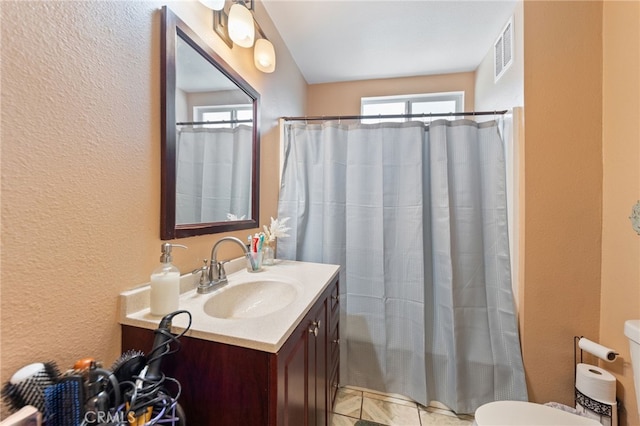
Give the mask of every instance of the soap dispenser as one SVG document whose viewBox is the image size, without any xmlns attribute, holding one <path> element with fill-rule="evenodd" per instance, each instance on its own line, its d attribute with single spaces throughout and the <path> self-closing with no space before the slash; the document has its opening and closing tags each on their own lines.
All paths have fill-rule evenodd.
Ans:
<svg viewBox="0 0 640 426">
<path fill-rule="evenodd" d="M 160 258 L 161 263 L 159 267 L 154 270 L 151 275 L 150 292 L 150 311 L 152 315 L 163 316 L 178 310 L 179 306 L 180 286 L 180 270 L 172 264 L 172 248 L 175 247 L 187 248 L 184 246 L 175 244 L 165 243 L 162 246 L 162 252 Z"/>
</svg>

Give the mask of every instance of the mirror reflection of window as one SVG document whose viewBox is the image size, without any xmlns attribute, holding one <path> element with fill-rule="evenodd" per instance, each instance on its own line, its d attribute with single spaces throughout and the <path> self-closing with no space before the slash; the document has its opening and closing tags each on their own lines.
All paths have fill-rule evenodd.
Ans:
<svg viewBox="0 0 640 426">
<path fill-rule="evenodd" d="M 210 122 L 202 125 L 202 127 L 209 128 L 220 128 L 233 127 L 233 123 L 229 122 L 233 119 L 230 111 L 213 111 L 211 112 L 206 112 L 202 114 L 201 118 L 198 118 L 197 121 Z M 229 121 L 226 123 L 224 122 Z"/>
<path fill-rule="evenodd" d="M 248 108 L 243 108 L 245 109 L 240 109 L 236 110 L 237 118 L 239 120 L 245 124 L 250 126 L 252 125 L 253 117 L 253 113 L 252 109 Z"/>
<path fill-rule="evenodd" d="M 251 105 L 224 105 L 220 106 L 202 106 L 194 107 L 193 111 L 194 121 L 199 122 L 209 122 L 199 127 L 212 128 L 234 128 L 240 125 L 252 126 L 253 113 Z"/>
</svg>

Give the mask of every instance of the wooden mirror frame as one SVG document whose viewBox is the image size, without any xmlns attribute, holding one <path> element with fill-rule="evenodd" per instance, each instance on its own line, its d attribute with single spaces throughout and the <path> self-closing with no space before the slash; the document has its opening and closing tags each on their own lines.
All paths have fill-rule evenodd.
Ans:
<svg viewBox="0 0 640 426">
<path fill-rule="evenodd" d="M 259 112 L 259 93 L 254 89 L 167 7 L 163 6 L 161 49 L 161 107 L 161 207 L 160 232 L 162 240 L 166 240 L 245 229 L 257 228 L 259 224 L 259 156 L 260 149 Z M 251 217 L 246 220 L 185 224 L 176 224 L 176 105 L 176 37 L 181 38 L 251 98 L 253 102 L 251 201 Z"/>
</svg>

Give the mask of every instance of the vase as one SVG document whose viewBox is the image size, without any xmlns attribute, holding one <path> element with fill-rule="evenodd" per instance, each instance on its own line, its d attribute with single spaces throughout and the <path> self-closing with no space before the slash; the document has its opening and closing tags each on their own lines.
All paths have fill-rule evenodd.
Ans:
<svg viewBox="0 0 640 426">
<path fill-rule="evenodd" d="M 275 242 L 269 242 L 264 244 L 263 249 L 263 256 L 262 261 L 263 265 L 268 265 L 266 266 L 274 265 L 275 255 Z"/>
</svg>

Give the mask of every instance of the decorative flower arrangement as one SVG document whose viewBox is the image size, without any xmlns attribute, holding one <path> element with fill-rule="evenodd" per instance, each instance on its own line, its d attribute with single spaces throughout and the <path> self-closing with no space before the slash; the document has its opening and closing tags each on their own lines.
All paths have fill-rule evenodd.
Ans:
<svg viewBox="0 0 640 426">
<path fill-rule="evenodd" d="M 234 221 L 243 220 L 245 219 L 245 215 L 241 216 L 243 217 L 238 218 L 237 215 L 236 215 L 232 213 L 228 213 L 227 216 L 227 221 Z"/>
<path fill-rule="evenodd" d="M 291 228 L 284 226 L 289 219 L 289 217 L 279 219 L 271 217 L 271 223 L 268 228 L 265 224 L 263 227 L 265 239 L 265 243 L 263 249 L 263 263 L 266 265 L 274 265 L 275 249 L 274 245 L 277 238 L 282 238 L 290 236 L 287 233 Z"/>
<path fill-rule="evenodd" d="M 265 224 L 263 227 L 266 240 L 267 244 L 273 242 L 278 238 L 288 237 L 287 230 L 288 232 L 291 228 L 285 226 L 286 222 L 291 218 L 287 217 L 280 219 L 271 217 L 271 223 L 268 228 Z"/>
<path fill-rule="evenodd" d="M 640 201 L 638 201 L 632 208 L 631 216 L 629 217 L 631 220 L 633 229 L 637 232 L 638 235 L 640 235 Z"/>
</svg>

